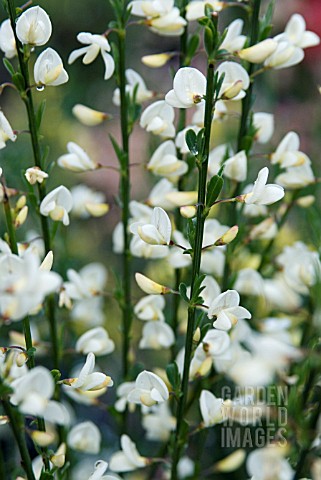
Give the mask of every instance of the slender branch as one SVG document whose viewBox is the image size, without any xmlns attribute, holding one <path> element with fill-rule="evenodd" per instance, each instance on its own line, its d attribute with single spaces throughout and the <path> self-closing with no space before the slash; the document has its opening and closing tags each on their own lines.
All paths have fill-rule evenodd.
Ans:
<svg viewBox="0 0 321 480">
<path fill-rule="evenodd" d="M 39 141 L 36 118 L 29 76 L 28 63 L 29 56 L 24 54 L 24 48 L 17 36 L 15 28 L 16 11 L 15 10 L 14 0 L 6 0 L 9 15 L 16 42 L 19 62 L 20 70 L 25 82 L 25 91 L 20 94 L 25 104 L 27 112 L 29 128 L 35 165 L 43 170 L 42 161 L 42 156 Z M 51 297 L 47 301 L 47 310 L 53 349 L 53 360 L 54 368 L 59 368 L 59 354 L 58 339 L 57 324 L 55 316 L 55 304 Z M 52 249 L 52 244 L 50 236 L 49 225 L 48 218 L 40 214 L 41 225 L 46 254 Z M 40 202 L 46 195 L 45 183 L 38 184 L 38 191 Z"/>
<path fill-rule="evenodd" d="M 198 161 L 199 176 L 198 191 L 198 204 L 196 221 L 195 242 L 193 252 L 191 294 L 190 298 L 192 298 L 195 290 L 195 283 L 199 274 L 200 268 L 203 236 L 205 219 L 204 212 L 206 193 L 206 187 L 208 164 L 209 150 L 213 109 L 214 85 L 214 62 L 209 60 L 208 64 L 206 98 L 205 115 L 204 126 L 205 124 L 204 141 L 204 147 L 200 161 Z M 185 346 L 185 350 L 183 374 L 181 386 L 181 394 L 178 405 L 177 414 L 177 423 L 173 450 L 172 471 L 171 480 L 178 480 L 177 466 L 184 446 L 184 440 L 182 430 L 188 393 L 188 386 L 190 366 L 192 357 L 193 337 L 195 329 L 196 310 L 196 306 L 189 306 L 188 311 L 188 319 Z"/>
</svg>

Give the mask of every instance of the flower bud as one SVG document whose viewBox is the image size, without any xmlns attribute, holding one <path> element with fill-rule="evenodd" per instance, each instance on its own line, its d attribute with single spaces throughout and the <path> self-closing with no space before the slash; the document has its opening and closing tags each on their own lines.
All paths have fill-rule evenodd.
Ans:
<svg viewBox="0 0 321 480">
<path fill-rule="evenodd" d="M 28 213 L 28 206 L 25 205 L 20 211 L 17 216 L 14 223 L 15 227 L 18 228 L 26 221 Z"/>
<path fill-rule="evenodd" d="M 136 273 L 135 276 L 136 281 L 138 285 L 145 293 L 150 294 L 162 294 L 160 295 L 166 294 L 171 292 L 171 289 L 167 287 L 157 283 L 153 281 L 147 277 L 139 273 Z"/>
<path fill-rule="evenodd" d="M 194 333 L 193 338 L 193 342 L 197 343 L 197 345 L 200 340 L 201 336 L 201 332 L 199 327 L 198 326 Z"/>
<path fill-rule="evenodd" d="M 313 195 L 308 195 L 298 198 L 296 202 L 297 204 L 298 205 L 303 208 L 307 208 L 311 206 L 315 201 L 315 196 Z"/>
<path fill-rule="evenodd" d="M 55 440 L 55 434 L 51 432 L 45 431 L 47 432 L 35 430 L 37 431 L 35 431 L 31 432 L 31 437 L 34 442 L 35 443 L 39 446 L 42 447 L 46 447 L 53 443 Z"/>
<path fill-rule="evenodd" d="M 184 206 L 188 206 L 193 205 L 197 203 L 197 197 L 198 195 L 196 191 L 175 191 L 166 194 L 166 199 L 168 200 L 178 207 Z"/>
<path fill-rule="evenodd" d="M 81 104 L 76 104 L 72 109 L 73 115 L 77 118 L 79 122 L 87 126 L 95 126 L 101 124 L 105 120 L 111 118 L 111 115 L 106 114 L 108 113 L 98 111 Z"/>
<path fill-rule="evenodd" d="M 236 224 L 235 226 L 231 227 L 225 234 L 216 241 L 214 245 L 217 246 L 222 246 L 231 243 L 236 237 L 238 233 L 239 228 Z"/>
<path fill-rule="evenodd" d="M 257 64 L 262 63 L 266 60 L 266 58 L 273 54 L 279 44 L 275 40 L 271 39 L 266 39 L 259 43 L 248 48 L 242 50 L 238 52 L 238 56 L 243 60 L 253 63 Z"/>
<path fill-rule="evenodd" d="M 52 267 L 53 263 L 53 252 L 51 251 L 49 251 L 41 264 L 39 268 L 40 269 L 46 271 L 50 271 Z"/>
<path fill-rule="evenodd" d="M 86 203 L 85 207 L 88 212 L 88 213 L 94 217 L 99 217 L 104 215 L 108 213 L 109 209 L 109 205 L 106 203 Z"/>
<path fill-rule="evenodd" d="M 215 471 L 222 472 L 231 472 L 237 470 L 243 463 L 246 457 L 246 453 L 244 449 L 238 449 L 231 454 L 221 460 L 217 463 L 215 465 Z"/>
<path fill-rule="evenodd" d="M 21 210 L 26 204 L 26 196 L 24 195 L 22 195 L 18 200 L 16 204 L 16 208 L 17 210 Z"/>
<path fill-rule="evenodd" d="M 143 64 L 151 68 L 159 68 L 165 65 L 173 56 L 173 54 L 167 53 L 159 53 L 161 54 L 147 55 L 142 57 L 141 60 Z"/>
<path fill-rule="evenodd" d="M 28 356 L 26 352 L 20 352 L 16 357 L 15 361 L 17 366 L 20 367 L 22 367 L 28 360 Z"/>
<path fill-rule="evenodd" d="M 50 457 L 50 460 L 53 465 L 58 468 L 62 468 L 64 466 L 65 462 L 66 448 L 66 444 L 64 443 L 62 443 L 54 455 Z"/>
<path fill-rule="evenodd" d="M 185 218 L 191 218 L 195 217 L 197 213 L 197 209 L 196 207 L 192 205 L 193 206 L 184 206 L 180 207 L 180 214 Z"/>
</svg>

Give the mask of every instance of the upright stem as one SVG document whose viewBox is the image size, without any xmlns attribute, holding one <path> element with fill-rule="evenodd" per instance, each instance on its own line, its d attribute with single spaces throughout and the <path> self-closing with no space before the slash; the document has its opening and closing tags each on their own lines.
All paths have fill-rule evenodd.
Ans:
<svg viewBox="0 0 321 480">
<path fill-rule="evenodd" d="M 43 168 L 42 163 L 42 156 L 40 147 L 34 106 L 33 102 L 32 91 L 30 87 L 30 83 L 28 65 L 28 60 L 25 59 L 23 46 L 16 35 L 15 24 L 16 14 L 14 0 L 6 0 L 9 15 L 16 42 L 19 62 L 20 70 L 25 82 L 25 91 L 20 94 L 25 104 L 27 112 L 29 129 L 30 133 L 35 165 L 41 169 Z M 52 296 L 47 299 L 47 310 L 50 328 L 50 335 L 52 340 L 53 360 L 54 368 L 59 368 L 59 354 L 57 326 L 55 315 L 55 304 Z M 48 219 L 47 217 L 40 215 L 41 226 L 46 254 L 52 249 Z M 38 192 L 40 201 L 42 201 L 46 194 L 45 184 L 38 184 Z"/>
<path fill-rule="evenodd" d="M 15 438 L 18 446 L 22 461 L 22 466 L 26 473 L 28 480 L 36 480 L 33 472 L 31 460 L 27 446 L 26 442 L 24 422 L 23 423 L 22 417 L 18 411 L 12 407 L 10 403 L 7 399 L 3 398 L 2 402 L 4 410 L 10 421 L 10 425 L 12 429 Z M 2 380 L 0 377 L 0 385 L 4 385 Z"/>
<path fill-rule="evenodd" d="M 129 361 L 130 343 L 130 339 L 132 320 L 131 291 L 131 265 L 130 240 L 128 232 L 129 212 L 130 190 L 129 144 L 128 113 L 128 109 L 126 91 L 126 77 L 125 73 L 126 65 L 126 31 L 124 21 L 118 31 L 119 65 L 118 64 L 119 72 L 120 105 L 122 148 L 124 156 L 121 165 L 120 176 L 120 189 L 122 205 L 122 218 L 124 241 L 123 264 L 123 291 L 122 312 L 123 316 L 122 327 L 122 355 L 123 375 L 125 379 L 128 375 L 130 363 Z M 124 14 L 126 10 L 126 2 L 124 2 Z"/>
<path fill-rule="evenodd" d="M 203 213 L 205 205 L 208 162 L 210 140 L 213 109 L 214 83 L 214 63 L 210 60 L 208 64 L 207 79 L 205 117 L 204 123 L 205 127 L 204 137 L 205 141 L 200 163 L 198 165 L 199 172 L 198 193 L 198 204 L 196 221 L 195 242 L 193 250 L 191 293 L 190 299 L 192 298 L 195 290 L 195 282 L 199 274 L 200 270 L 202 247 L 205 218 Z M 188 309 L 188 320 L 185 346 L 185 350 L 183 374 L 181 386 L 181 394 L 178 405 L 177 414 L 177 423 L 173 450 L 172 471 L 171 480 L 177 480 L 178 476 L 177 471 L 177 467 L 184 444 L 184 439 L 182 433 L 182 429 L 188 393 L 188 387 L 189 373 L 192 355 L 193 337 L 195 329 L 196 307 L 191 304 Z"/>
</svg>

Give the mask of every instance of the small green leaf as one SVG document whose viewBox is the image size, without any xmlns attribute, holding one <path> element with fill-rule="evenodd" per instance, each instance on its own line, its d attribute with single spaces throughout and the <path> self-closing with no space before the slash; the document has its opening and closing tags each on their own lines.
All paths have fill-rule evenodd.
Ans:
<svg viewBox="0 0 321 480">
<path fill-rule="evenodd" d="M 118 159 L 121 166 L 122 167 L 124 166 L 127 158 L 127 156 L 125 153 L 118 144 L 115 138 L 110 134 L 109 133 L 109 137 L 113 146 L 113 147 Z"/>
<path fill-rule="evenodd" d="M 181 381 L 179 371 L 176 362 L 174 362 L 167 365 L 166 370 L 166 372 L 168 379 L 174 390 L 178 389 L 180 386 Z"/>
<path fill-rule="evenodd" d="M 3 58 L 3 63 L 5 67 L 11 76 L 13 76 L 15 74 L 15 70 L 13 66 L 10 61 L 6 58 Z"/>
<path fill-rule="evenodd" d="M 179 288 L 179 292 L 181 297 L 185 302 L 189 303 L 189 299 L 187 295 L 187 288 L 186 284 L 182 283 L 180 283 Z"/>
<path fill-rule="evenodd" d="M 195 156 L 198 154 L 197 143 L 197 138 L 196 134 L 194 130 L 191 129 L 187 131 L 185 135 L 185 139 L 188 147 L 191 153 Z"/>
<path fill-rule="evenodd" d="M 204 44 L 207 55 L 210 56 L 212 55 L 214 48 L 214 37 L 212 29 L 206 26 L 204 30 Z"/>
<path fill-rule="evenodd" d="M 195 219 L 189 219 L 187 224 L 186 233 L 187 238 L 193 250 L 194 247 L 195 241 Z"/>
<path fill-rule="evenodd" d="M 199 35 L 195 34 L 191 36 L 188 42 L 187 51 L 187 58 L 188 56 L 191 60 L 193 58 L 198 48 L 199 44 Z"/>
<path fill-rule="evenodd" d="M 206 204 L 207 207 L 209 208 L 214 204 L 220 193 L 223 187 L 224 182 L 222 177 L 218 175 L 214 175 L 210 180 L 207 185 Z"/>
<path fill-rule="evenodd" d="M 39 130 L 41 125 L 42 119 L 45 111 L 46 105 L 46 100 L 44 99 L 40 104 L 36 113 L 36 124 L 37 130 Z"/>
<path fill-rule="evenodd" d="M 21 73 L 17 72 L 15 72 L 12 76 L 12 81 L 16 87 L 20 92 L 23 92 L 25 89 L 25 82 L 24 78 Z"/>
</svg>

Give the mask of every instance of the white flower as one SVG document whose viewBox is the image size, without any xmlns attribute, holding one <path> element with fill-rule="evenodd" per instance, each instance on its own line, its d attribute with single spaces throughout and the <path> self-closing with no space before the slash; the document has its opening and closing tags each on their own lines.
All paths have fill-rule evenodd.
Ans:
<svg viewBox="0 0 321 480">
<path fill-rule="evenodd" d="M 93 454 L 98 454 L 100 450 L 101 436 L 100 431 L 96 425 L 91 421 L 85 421 L 74 426 L 69 432 L 67 438 L 67 443 L 70 448 L 77 451 Z"/>
<path fill-rule="evenodd" d="M 145 242 L 151 245 L 169 245 L 171 237 L 171 223 L 169 218 L 167 214 L 163 209 L 159 207 L 155 207 L 152 214 L 151 220 L 149 224 L 144 224 L 140 222 L 133 223 L 130 227 L 130 231 L 135 234 L 138 234 L 141 239 Z"/>
<path fill-rule="evenodd" d="M 36 184 L 37 182 L 41 184 L 42 183 L 44 179 L 48 178 L 48 174 L 40 169 L 40 168 L 36 166 L 37 167 L 31 167 L 26 170 L 25 175 L 26 178 L 28 182 L 32 185 Z"/>
<path fill-rule="evenodd" d="M 170 409 L 166 403 L 161 404 L 153 407 L 153 411 L 143 416 L 142 423 L 143 426 L 146 431 L 146 438 L 150 440 L 163 441 L 168 441 L 171 431 L 175 430 L 176 423 L 176 419 L 171 413 Z"/>
<path fill-rule="evenodd" d="M 9 253 L 0 256 L 0 269 L 1 273 L 0 286 L 0 312 L 2 317 L 13 320 L 19 320 L 25 316 L 31 311 L 41 305 L 46 295 L 55 292 L 59 287 L 61 283 L 61 278 L 58 274 L 40 269 L 40 261 L 38 256 L 32 250 L 28 250 L 22 258 Z"/>
<path fill-rule="evenodd" d="M 126 405 L 129 403 L 128 408 L 130 412 L 134 411 L 136 406 L 134 403 L 130 403 L 128 402 L 127 398 L 129 393 L 135 388 L 135 382 L 125 382 L 121 384 L 120 384 L 117 389 L 117 395 L 118 399 L 115 403 L 115 407 L 116 411 L 120 412 L 124 412 L 126 408 Z"/>
<path fill-rule="evenodd" d="M 299 151 L 300 145 L 300 139 L 298 134 L 293 131 L 289 131 L 284 137 L 279 144 L 275 151 L 271 156 L 271 164 L 280 164 L 280 166 L 284 168 L 298 166 L 303 165 L 307 163 L 310 164 L 310 160 L 304 153 Z"/>
<path fill-rule="evenodd" d="M 5 57 L 10 59 L 17 55 L 16 44 L 14 34 L 11 25 L 10 19 L 9 19 L 2 21 L 0 28 L 0 49 L 5 53 Z"/>
<path fill-rule="evenodd" d="M 64 282 L 64 287 L 69 297 L 74 300 L 78 300 L 91 298 L 95 296 L 101 295 L 107 280 L 107 272 L 105 267 L 99 263 L 90 263 L 81 269 L 78 273 L 72 269 L 68 269 L 67 274 L 69 282 Z"/>
<path fill-rule="evenodd" d="M 110 117 L 109 115 L 104 112 L 101 112 L 93 109 L 81 104 L 76 104 L 72 109 L 73 114 L 78 120 L 78 121 L 87 126 L 95 126 L 101 124 L 105 120 Z"/>
<path fill-rule="evenodd" d="M 180 176 L 186 173 L 188 169 L 187 163 L 183 161 L 178 159 L 176 155 L 176 148 L 174 142 L 170 140 L 164 142 L 156 149 L 147 165 L 147 169 L 152 172 L 156 175 L 160 175 L 168 178 Z"/>
<path fill-rule="evenodd" d="M 93 352 L 96 356 L 100 356 L 108 354 L 114 351 L 115 347 L 114 342 L 110 339 L 107 331 L 102 327 L 97 327 L 89 330 L 79 337 L 76 344 L 76 351 L 86 354 Z"/>
<path fill-rule="evenodd" d="M 167 257 L 168 253 L 168 247 L 164 245 L 152 245 L 147 243 L 140 238 L 139 235 L 134 235 L 130 243 L 130 251 L 132 255 L 139 258 L 152 259 L 158 259 Z M 145 292 L 148 293 L 156 293 L 154 292 Z"/>
<path fill-rule="evenodd" d="M 111 48 L 107 39 L 107 38 L 102 35 L 94 34 L 87 32 L 82 32 L 77 35 L 77 39 L 80 43 L 89 45 L 76 50 L 71 53 L 68 59 L 68 64 L 72 64 L 76 59 L 83 55 L 84 55 L 83 62 L 86 65 L 91 63 L 95 60 L 100 52 L 105 64 L 105 72 L 104 79 L 106 80 L 110 78 L 114 73 L 115 65 L 113 58 L 108 52 L 110 52 Z"/>
<path fill-rule="evenodd" d="M 105 375 L 104 373 L 98 372 L 94 372 L 95 362 L 95 356 L 92 352 L 87 355 L 86 362 L 79 373 L 78 377 L 64 380 L 65 390 L 68 392 L 69 389 L 76 389 L 82 392 L 88 392 L 92 391 L 96 392 L 100 392 L 101 396 L 107 389 L 107 387 L 113 386 L 113 382 L 110 376 Z"/>
<path fill-rule="evenodd" d="M 156 295 L 148 295 L 139 300 L 137 304 L 135 305 L 134 310 L 135 315 L 141 320 L 146 321 L 158 321 L 158 320 L 163 322 L 165 319 L 163 311 L 165 307 L 165 300 L 162 296 Z"/>
<path fill-rule="evenodd" d="M 146 85 L 143 79 L 137 72 L 132 69 L 126 69 L 126 81 L 127 79 L 126 88 L 126 92 L 132 99 L 135 91 L 135 99 L 136 103 L 140 104 L 145 101 L 149 100 L 153 96 L 153 92 L 147 89 Z M 116 106 L 120 106 L 120 92 L 118 88 L 114 91 L 113 98 L 113 102 Z"/>
<path fill-rule="evenodd" d="M 318 35 L 311 31 L 306 31 L 306 23 L 303 17 L 299 14 L 295 13 L 291 17 L 286 25 L 284 33 L 280 34 L 275 37 L 275 40 L 279 41 L 285 40 L 302 49 L 318 45 L 320 43 L 320 39 Z"/>
<path fill-rule="evenodd" d="M 223 399 L 215 397 L 213 393 L 207 390 L 202 390 L 199 401 L 200 403 L 200 407 L 203 423 L 205 427 L 209 427 L 222 422 L 225 420 L 223 406 Z"/>
<path fill-rule="evenodd" d="M 189 108 L 203 101 L 206 91 L 206 77 L 197 69 L 190 67 L 184 67 L 179 69 L 174 78 L 173 83 L 173 89 L 166 94 L 165 101 L 170 105 L 177 108 Z"/>
<path fill-rule="evenodd" d="M 266 59 L 274 53 L 278 46 L 278 44 L 275 40 L 268 38 L 252 46 L 242 50 L 237 53 L 240 58 L 249 62 L 257 64 L 263 63 Z"/>
<path fill-rule="evenodd" d="M 208 167 L 209 171 L 209 175 L 212 176 L 217 175 L 222 164 L 225 159 L 230 157 L 233 156 L 233 151 L 229 144 L 221 144 L 216 147 L 210 151 L 209 156 L 209 163 Z"/>
<path fill-rule="evenodd" d="M 65 186 L 60 186 L 48 193 L 42 201 L 40 205 L 40 213 L 45 216 L 49 216 L 55 221 L 61 221 L 65 226 L 69 226 L 69 218 L 68 214 L 72 208 L 72 196 L 70 192 Z"/>
<path fill-rule="evenodd" d="M 235 19 L 227 28 L 227 32 L 223 42 L 220 46 L 220 50 L 226 50 L 231 53 L 234 53 L 242 49 L 244 45 L 246 40 L 246 36 L 241 34 L 244 23 L 242 19 Z"/>
<path fill-rule="evenodd" d="M 129 394 L 127 398 L 129 402 L 140 404 L 147 406 L 151 406 L 157 403 L 161 403 L 168 400 L 169 396 L 169 392 L 167 387 L 163 380 L 158 376 L 152 372 L 147 371 L 145 370 L 138 375 L 135 382 L 135 387 Z"/>
<path fill-rule="evenodd" d="M 105 203 L 105 196 L 102 192 L 98 192 L 93 190 L 86 185 L 81 184 L 71 188 L 71 192 L 73 200 L 72 214 L 77 217 L 85 219 L 91 217 L 89 216 L 99 217 L 108 213 L 109 207 L 107 203 Z"/>
<path fill-rule="evenodd" d="M 46 48 L 38 57 L 35 63 L 34 68 L 34 75 L 35 83 L 40 86 L 57 86 L 63 84 L 67 82 L 69 78 L 67 73 L 63 66 L 62 60 L 56 51 L 51 48 Z"/>
<path fill-rule="evenodd" d="M 175 136 L 175 128 L 173 123 L 175 114 L 173 107 L 168 105 L 165 101 L 161 100 L 148 106 L 143 112 L 141 116 L 140 122 L 140 126 L 148 132 L 165 137 L 171 138 Z"/>
<path fill-rule="evenodd" d="M 224 6 L 224 2 L 215 0 L 208 0 L 210 1 L 202 0 L 196 0 L 189 2 L 186 8 L 186 19 L 189 21 L 195 20 L 204 16 L 205 14 L 205 5 L 210 5 L 213 9 L 214 11 L 218 12 L 222 10 Z"/>
<path fill-rule="evenodd" d="M 253 480 L 267 480 L 271 479 L 280 480 L 292 480 L 295 473 L 288 462 L 284 457 L 287 452 L 277 445 L 270 445 L 253 451 L 248 456 L 246 465 L 248 473 L 252 476 Z"/>
<path fill-rule="evenodd" d="M 22 413 L 37 416 L 43 417 L 45 420 L 62 425 L 69 423 L 69 415 L 65 407 L 58 402 L 50 400 L 54 392 L 55 384 L 52 376 L 49 370 L 41 366 L 38 366 L 31 370 L 21 377 L 13 381 L 10 386 L 15 391 L 11 396 L 10 401 L 13 405 L 17 405 Z"/>
<path fill-rule="evenodd" d="M 310 163 L 305 163 L 300 166 L 296 166 L 287 168 L 284 172 L 278 175 L 276 179 L 277 182 L 284 187 L 288 189 L 297 189 L 305 187 L 315 182 L 315 177 L 312 169 Z"/>
<path fill-rule="evenodd" d="M 269 174 L 269 170 L 266 166 L 259 171 L 257 179 L 254 184 L 252 192 L 248 193 L 244 195 L 244 200 L 246 204 L 265 205 L 269 205 L 278 201 L 284 197 L 284 190 L 281 186 L 274 184 L 266 184 L 267 179 Z"/>
<path fill-rule="evenodd" d="M 95 471 L 89 476 L 88 480 L 120 480 L 120 476 L 110 475 L 104 475 L 108 467 L 108 463 L 101 460 L 100 460 L 95 463 Z"/>
<path fill-rule="evenodd" d="M 255 139 L 258 143 L 263 144 L 267 143 L 271 138 L 273 134 L 274 130 L 274 115 L 269 113 L 262 112 L 258 112 L 253 114 L 253 124 L 256 131 L 255 135 Z"/>
<path fill-rule="evenodd" d="M 240 297 L 236 290 L 228 290 L 222 293 L 210 304 L 208 312 L 208 317 L 211 318 L 215 316 L 216 320 L 214 321 L 213 326 L 221 330 L 228 330 L 237 323 L 238 319 L 245 318 L 251 318 L 251 315 L 249 311 L 243 307 L 239 307 Z"/>
<path fill-rule="evenodd" d="M 221 357 L 225 358 L 228 354 L 228 350 L 230 346 L 230 338 L 226 331 L 221 330 L 211 329 L 206 334 L 201 344 L 196 349 L 206 352 L 214 360 Z"/>
<path fill-rule="evenodd" d="M 148 0 L 135 0 L 128 5 L 132 8 L 131 14 L 148 18 L 147 19 L 147 24 L 154 33 L 167 36 L 178 36 L 183 33 L 186 22 L 184 18 L 180 16 L 180 12 L 178 8 L 174 6 L 174 0 L 160 0 L 156 1 Z"/>
<path fill-rule="evenodd" d="M 245 91 L 249 88 L 250 84 L 250 80 L 247 72 L 242 66 L 235 62 L 226 61 L 226 62 L 221 63 L 217 69 L 219 76 L 224 75 L 224 79 L 219 93 L 219 97 L 224 100 L 237 100 L 242 99 L 245 95 Z"/>
<path fill-rule="evenodd" d="M 242 150 L 232 157 L 228 158 L 224 163 L 224 176 L 238 182 L 243 182 L 247 177 L 247 158 L 246 154 L 244 150 Z"/>
<path fill-rule="evenodd" d="M 148 463 L 148 459 L 139 455 L 136 446 L 127 435 L 121 435 L 121 446 L 122 450 L 113 454 L 110 460 L 110 469 L 116 472 L 124 472 L 133 471 L 139 468 L 145 467 Z"/>
<path fill-rule="evenodd" d="M 293 66 L 299 63 L 303 60 L 304 56 L 304 51 L 300 48 L 295 46 L 287 41 L 280 41 L 274 53 L 265 60 L 264 65 L 267 68 L 281 69 Z"/>
<path fill-rule="evenodd" d="M 244 295 L 264 295 L 264 286 L 263 279 L 258 271 L 250 268 L 246 268 L 241 270 L 237 274 L 237 279 L 234 285 L 235 290 Z M 242 318 L 247 318 L 246 316 Z"/>
<path fill-rule="evenodd" d="M 9 139 L 14 142 L 15 141 L 17 137 L 14 133 L 7 119 L 2 111 L 0 109 L 0 149 L 4 148 L 7 144 L 5 142 Z"/>
<path fill-rule="evenodd" d="M 144 325 L 142 333 L 142 337 L 139 343 L 139 349 L 152 349 L 157 350 L 171 347 L 175 342 L 175 336 L 173 331 L 171 327 L 167 324 L 161 321 L 149 321 Z"/>
<path fill-rule="evenodd" d="M 16 25 L 16 34 L 20 41 L 24 44 L 28 44 L 32 45 L 39 46 L 43 45 L 47 43 L 51 35 L 52 31 L 52 27 L 50 19 L 47 13 L 40 6 L 36 6 L 28 9 L 21 14 L 18 19 Z"/>
<path fill-rule="evenodd" d="M 79 145 L 73 142 L 67 142 L 67 148 L 68 154 L 65 154 L 59 157 L 57 161 L 58 165 L 62 168 L 73 171 L 78 172 L 93 170 L 98 168 L 97 162 L 96 164 Z"/>
<path fill-rule="evenodd" d="M 148 204 L 155 207 L 158 206 L 163 208 L 169 211 L 173 209 L 176 205 L 167 198 L 167 194 L 174 193 L 172 192 L 177 192 L 177 188 L 168 179 L 164 178 L 155 184 L 151 190 L 149 194 L 148 200 Z"/>
</svg>

